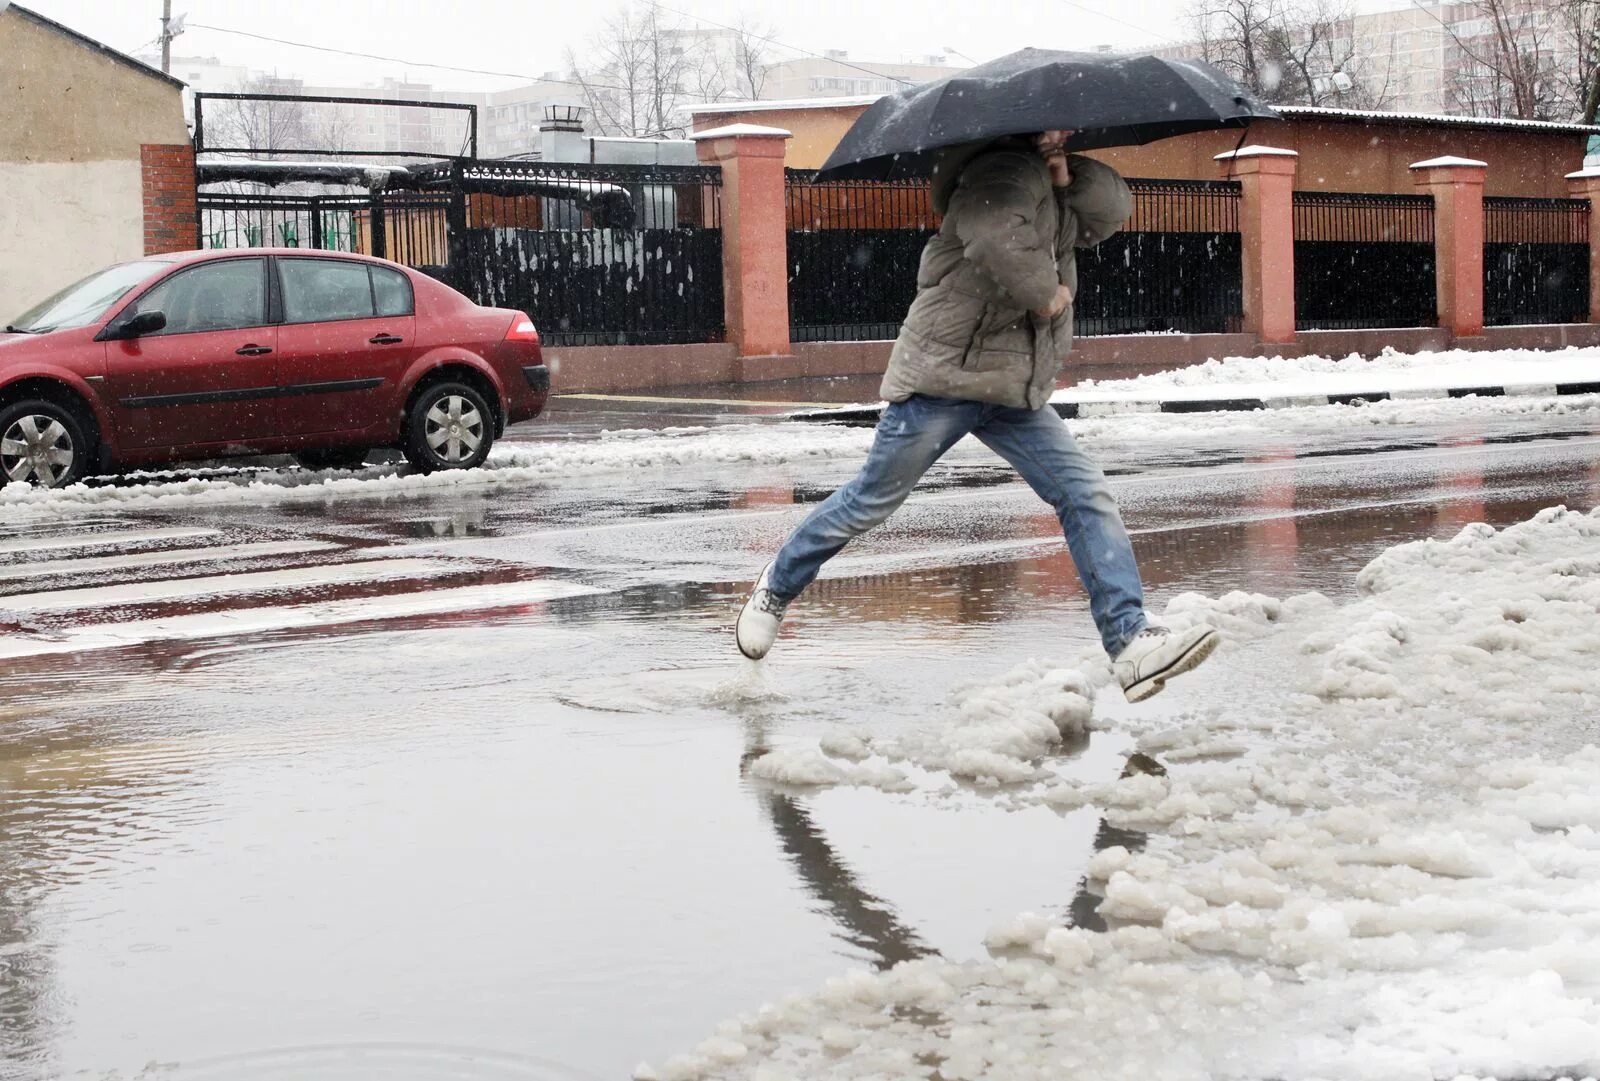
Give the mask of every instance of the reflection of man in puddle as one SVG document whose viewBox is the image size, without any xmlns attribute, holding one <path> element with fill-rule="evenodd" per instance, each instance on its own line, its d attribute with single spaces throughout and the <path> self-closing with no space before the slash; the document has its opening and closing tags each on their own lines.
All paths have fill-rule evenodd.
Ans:
<svg viewBox="0 0 1600 1081">
<path fill-rule="evenodd" d="M 1132 211 L 1129 189 L 1115 169 L 1064 150 L 1070 131 L 1054 130 L 946 148 L 933 170 L 931 201 L 944 220 L 925 248 L 918 273 L 917 293 L 895 344 L 880 392 L 888 401 L 863 470 L 813 511 L 760 574 L 736 625 L 737 647 L 750 660 L 762 659 L 773 645 L 786 608 L 849 541 L 887 521 L 934 462 L 970 433 L 1007 461 L 1057 514 L 1101 638 L 1126 697 L 1135 702 L 1159 692 L 1167 680 L 1196 666 L 1216 647 L 1218 635 L 1204 624 L 1172 631 L 1149 620 L 1134 551 L 1103 472 L 1078 445 L 1048 401 L 1071 346 L 1073 294 L 1077 284 L 1076 247 L 1093 247 L 1120 229 Z"/>
</svg>

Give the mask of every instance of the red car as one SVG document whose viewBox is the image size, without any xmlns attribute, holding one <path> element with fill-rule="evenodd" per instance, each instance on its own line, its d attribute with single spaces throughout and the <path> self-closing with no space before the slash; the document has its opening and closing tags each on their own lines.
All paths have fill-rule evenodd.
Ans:
<svg viewBox="0 0 1600 1081">
<path fill-rule="evenodd" d="M 354 468 L 376 447 L 399 447 L 420 471 L 476 467 L 505 426 L 540 414 L 549 394 L 549 378 L 536 329 L 522 312 L 482 307 L 429 276 L 387 261 L 339 253 L 284 249 L 244 249 L 155 256 L 107 268 L 62 291 L 5 326 L 0 336 L 0 484 L 15 480 L 56 487 L 117 467 L 247 454 L 292 453 L 308 468 Z"/>
</svg>

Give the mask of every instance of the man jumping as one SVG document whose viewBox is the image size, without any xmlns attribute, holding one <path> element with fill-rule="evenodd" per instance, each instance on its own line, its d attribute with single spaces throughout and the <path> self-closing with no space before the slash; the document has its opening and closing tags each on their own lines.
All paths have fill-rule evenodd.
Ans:
<svg viewBox="0 0 1600 1081">
<path fill-rule="evenodd" d="M 935 162 L 931 203 L 945 218 L 921 256 L 916 295 L 896 341 L 880 392 L 887 405 L 863 470 L 810 514 L 761 573 L 737 620 L 736 641 L 744 656 L 758 661 L 771 650 L 787 607 L 849 541 L 881 524 L 900 506 L 926 471 L 959 440 L 970 433 L 1009 463 L 1055 511 L 1089 600 L 1092 615 L 1127 700 L 1138 701 L 1160 692 L 1168 679 L 1197 667 L 1219 643 L 1217 631 L 1201 624 L 1177 633 L 1151 621 L 1144 610 L 1142 586 L 1132 546 L 1103 473 L 1076 444 L 1066 425 L 1048 403 L 1072 339 L 1072 301 L 1077 282 L 1075 247 L 1092 247 L 1118 231 L 1132 210 L 1128 186 L 1113 168 L 1089 158 L 1065 153 L 1066 130 L 947 148 Z"/>
</svg>

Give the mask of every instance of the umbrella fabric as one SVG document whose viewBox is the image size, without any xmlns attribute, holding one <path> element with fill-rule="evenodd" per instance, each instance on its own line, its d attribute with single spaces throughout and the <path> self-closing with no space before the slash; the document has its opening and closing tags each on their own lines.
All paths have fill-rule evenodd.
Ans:
<svg viewBox="0 0 1600 1081">
<path fill-rule="evenodd" d="M 1076 150 L 1145 143 L 1191 132 L 1244 126 L 1256 119 L 1277 119 L 1278 115 L 1217 69 L 1198 61 L 1025 49 L 939 81 L 907 88 L 877 101 L 855 122 L 823 167 L 819 179 L 895 179 L 930 174 L 936 150 L 953 145 L 1054 129 L 1074 130 L 1067 149 Z"/>
</svg>

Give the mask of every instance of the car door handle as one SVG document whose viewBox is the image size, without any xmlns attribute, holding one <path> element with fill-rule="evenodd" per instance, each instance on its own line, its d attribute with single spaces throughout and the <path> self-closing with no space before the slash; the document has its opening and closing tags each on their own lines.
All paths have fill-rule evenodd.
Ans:
<svg viewBox="0 0 1600 1081">
<path fill-rule="evenodd" d="M 383 345 L 398 344 L 404 340 L 399 336 L 387 334 L 380 334 L 369 339 L 369 343 Z"/>
<path fill-rule="evenodd" d="M 236 350 L 236 354 L 244 356 L 256 356 L 270 354 L 273 350 L 269 347 L 259 346 L 251 344 L 242 347 Z"/>
</svg>

